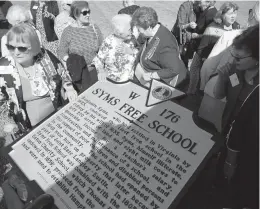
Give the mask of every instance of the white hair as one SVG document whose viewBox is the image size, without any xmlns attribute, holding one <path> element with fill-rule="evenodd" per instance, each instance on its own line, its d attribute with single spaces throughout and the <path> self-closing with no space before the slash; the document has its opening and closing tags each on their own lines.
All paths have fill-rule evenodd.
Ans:
<svg viewBox="0 0 260 209">
<path fill-rule="evenodd" d="M 131 19 L 132 19 L 130 15 L 124 14 L 119 14 L 115 16 L 112 19 L 112 24 L 114 29 L 114 33 L 118 35 L 119 35 L 126 32 L 127 29 L 128 31 L 131 27 L 130 25 Z"/>
<path fill-rule="evenodd" d="M 135 5 L 135 2 L 137 1 L 133 0 L 123 0 L 123 6 L 125 7 L 133 5 Z"/>
<path fill-rule="evenodd" d="M 14 5 L 10 7 L 7 13 L 6 18 L 11 25 L 15 25 L 23 22 L 32 21 L 32 15 L 30 11 L 30 10 L 21 5 Z"/>
</svg>

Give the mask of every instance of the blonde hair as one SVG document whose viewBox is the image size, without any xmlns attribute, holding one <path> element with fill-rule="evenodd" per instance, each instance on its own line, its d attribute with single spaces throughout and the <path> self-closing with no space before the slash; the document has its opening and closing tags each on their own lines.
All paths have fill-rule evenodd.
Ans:
<svg viewBox="0 0 260 209">
<path fill-rule="evenodd" d="M 7 13 L 6 18 L 11 25 L 15 25 L 24 22 L 32 22 L 32 15 L 30 11 L 31 10 L 29 10 L 23 6 L 19 5 L 14 5 L 10 7 Z"/>
<path fill-rule="evenodd" d="M 25 43 L 29 43 L 31 46 L 31 51 L 33 55 L 34 56 L 38 55 L 41 51 L 41 48 L 40 41 L 36 32 L 34 28 L 28 24 L 26 23 L 21 23 L 14 26 L 8 31 L 7 36 L 7 45 L 10 41 L 15 40 L 18 42 Z"/>
<path fill-rule="evenodd" d="M 119 14 L 115 16 L 112 19 L 112 23 L 114 30 L 114 34 L 121 36 L 119 35 L 126 32 L 131 28 L 131 27 L 130 23 L 132 18 L 131 17 L 130 15 L 124 14 Z"/>
</svg>

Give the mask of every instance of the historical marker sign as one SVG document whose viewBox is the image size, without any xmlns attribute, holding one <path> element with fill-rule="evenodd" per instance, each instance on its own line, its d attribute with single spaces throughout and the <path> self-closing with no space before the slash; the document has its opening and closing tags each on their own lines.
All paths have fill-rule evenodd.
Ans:
<svg viewBox="0 0 260 209">
<path fill-rule="evenodd" d="M 164 209 L 168 208 L 183 188 L 212 147 L 214 143 L 211 139 L 211 135 L 197 127 L 192 120 L 192 112 L 170 101 L 150 107 L 145 106 L 148 90 L 132 83 L 118 84 L 98 82 L 84 93 L 73 103 L 69 104 L 13 146 L 13 151 L 9 154 L 27 177 L 31 180 L 35 180 L 43 190 L 54 196 L 56 205 L 61 209 L 85 209 L 89 208 L 98 209 Z"/>
</svg>

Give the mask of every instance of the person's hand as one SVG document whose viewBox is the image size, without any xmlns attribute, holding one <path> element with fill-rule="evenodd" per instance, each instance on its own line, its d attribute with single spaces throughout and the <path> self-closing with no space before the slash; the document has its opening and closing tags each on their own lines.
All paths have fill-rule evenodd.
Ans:
<svg viewBox="0 0 260 209">
<path fill-rule="evenodd" d="M 190 28 L 195 29 L 197 26 L 198 25 L 194 22 L 190 22 L 189 25 Z"/>
<path fill-rule="evenodd" d="M 143 73 L 143 78 L 145 81 L 149 81 L 152 80 L 152 73 Z"/>
<path fill-rule="evenodd" d="M 201 36 L 197 33 L 192 33 L 191 35 L 192 39 L 196 39 L 200 37 Z"/>
<path fill-rule="evenodd" d="M 74 91 L 74 88 L 70 88 L 72 89 L 67 89 L 65 95 L 66 98 L 68 98 L 69 102 L 72 102 L 76 100 L 78 95 L 75 89 Z"/>
<path fill-rule="evenodd" d="M 225 178 L 226 178 L 230 181 L 234 175 L 236 170 L 236 166 L 233 165 L 226 162 L 224 164 L 223 170 Z"/>
<path fill-rule="evenodd" d="M 106 79 L 107 77 L 107 73 L 105 72 L 99 72 L 98 75 L 98 80 L 103 82 L 108 80 Z"/>
<path fill-rule="evenodd" d="M 123 54 L 127 54 L 132 55 L 133 54 L 133 50 L 131 48 L 124 44 L 120 44 L 116 47 L 116 51 L 119 53 Z"/>
</svg>

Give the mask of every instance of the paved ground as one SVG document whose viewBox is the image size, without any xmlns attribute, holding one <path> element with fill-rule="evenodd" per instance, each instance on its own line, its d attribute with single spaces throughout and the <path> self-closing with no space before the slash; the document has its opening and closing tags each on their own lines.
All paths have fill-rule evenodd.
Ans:
<svg viewBox="0 0 260 209">
<path fill-rule="evenodd" d="M 101 29 L 105 37 L 112 32 L 112 27 L 110 21 L 114 15 L 116 15 L 118 11 L 122 8 L 122 1 L 89 1 L 90 7 L 92 12 L 91 17 L 92 21 L 96 22 Z M 137 1 L 137 4 L 141 6 L 149 6 L 153 8 L 157 11 L 160 22 L 170 29 L 172 28 L 175 22 L 179 6 L 184 1 Z M 256 1 L 235 1 L 240 7 L 238 15 L 238 21 L 242 26 L 246 24 L 248 14 L 248 10 L 253 7 Z M 31 1 L 12 1 L 16 4 L 22 4 L 29 7 Z M 225 1 L 219 1 L 215 4 L 218 9 Z"/>
<path fill-rule="evenodd" d="M 185 198 L 179 205 L 178 209 L 220 209 L 223 205 L 222 203 L 226 195 L 226 191 L 224 187 L 220 186 L 216 189 L 213 189 L 212 184 L 214 177 L 215 171 L 211 163 L 211 166 L 206 167 L 199 179 L 195 183 L 189 190 L 190 196 Z M 91 17 L 93 21 L 95 21 L 101 29 L 105 37 L 111 33 L 112 29 L 110 21 L 113 16 L 122 8 L 122 1 L 90 1 L 90 7 L 92 11 Z M 139 6 L 148 6 L 152 7 L 157 11 L 159 18 L 160 22 L 170 29 L 171 29 L 176 19 L 178 8 L 182 1 L 138 1 Z M 245 27 L 249 8 L 250 10 L 256 2 L 248 1 L 240 1 L 236 3 L 240 6 L 238 17 L 238 22 Z M 186 100 L 182 101 L 182 105 L 190 109 L 198 106 L 200 101 L 199 98 L 187 98 Z M 29 8 L 30 2 L 28 1 L 15 1 L 14 4 L 20 4 L 24 5 Z M 216 6 L 218 9 L 223 2 L 217 2 Z M 0 209 L 5 209 L 4 205 L 0 205 Z M 2 172 L 0 168 L 0 183 L 2 176 L 1 177 Z M 0 164 L 4 163 L 2 158 L 0 160 Z"/>
</svg>

